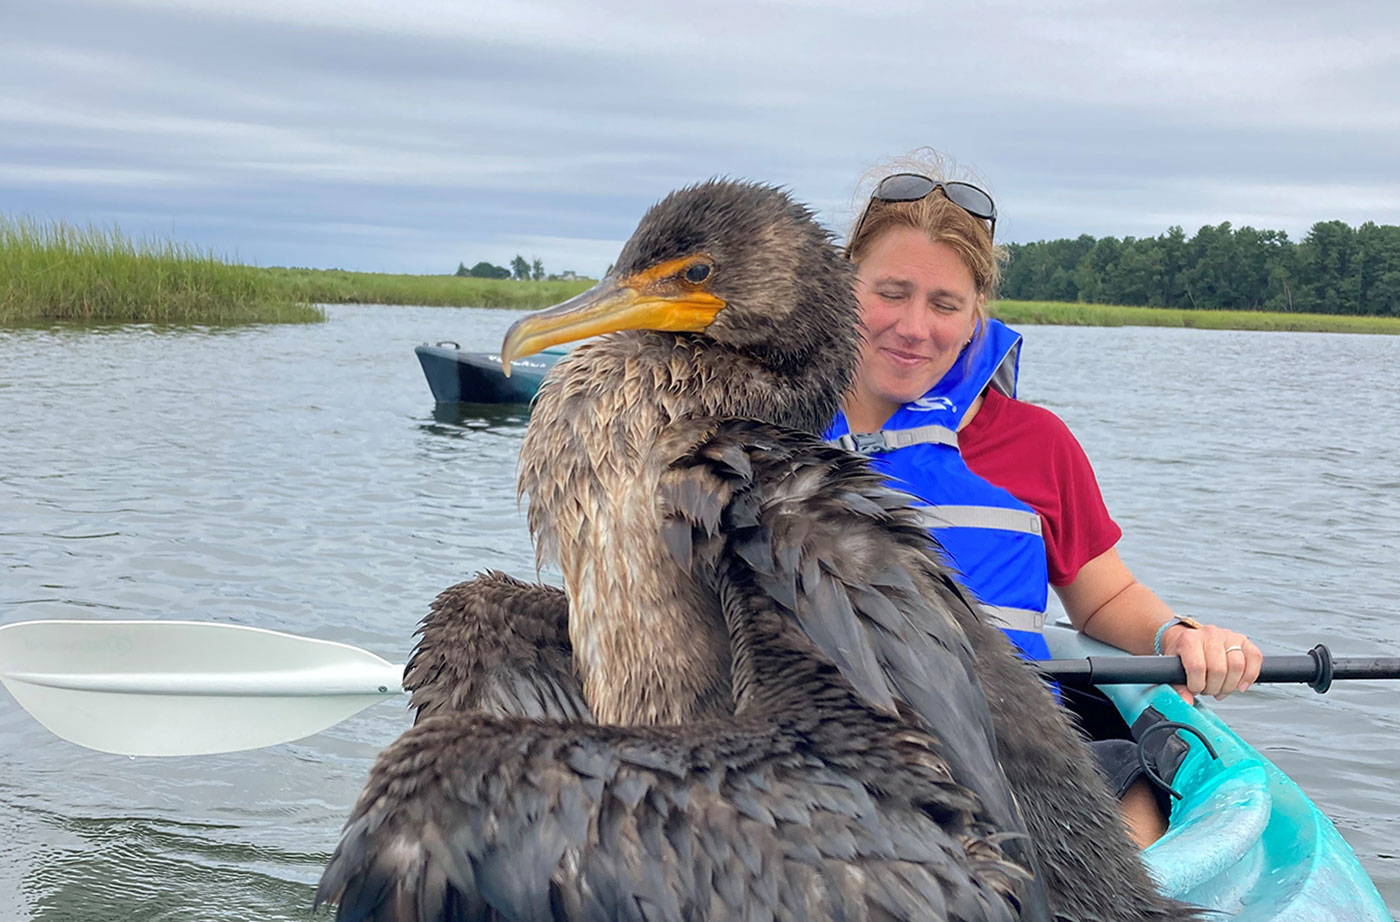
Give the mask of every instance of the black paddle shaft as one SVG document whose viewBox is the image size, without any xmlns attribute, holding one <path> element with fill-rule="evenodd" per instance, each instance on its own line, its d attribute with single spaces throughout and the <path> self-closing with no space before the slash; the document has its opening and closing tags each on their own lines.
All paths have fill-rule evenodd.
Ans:
<svg viewBox="0 0 1400 922">
<path fill-rule="evenodd" d="M 1320 693 L 1326 692 L 1334 679 L 1400 679 L 1400 657 L 1351 657 L 1334 659 L 1326 646 L 1319 644 L 1306 654 L 1269 656 L 1264 658 L 1257 683 L 1305 683 Z M 1080 659 L 1054 659 L 1035 662 L 1035 666 L 1046 676 L 1062 683 L 1074 685 L 1136 684 L 1185 684 L 1185 671 L 1178 656 L 1092 656 Z"/>
</svg>

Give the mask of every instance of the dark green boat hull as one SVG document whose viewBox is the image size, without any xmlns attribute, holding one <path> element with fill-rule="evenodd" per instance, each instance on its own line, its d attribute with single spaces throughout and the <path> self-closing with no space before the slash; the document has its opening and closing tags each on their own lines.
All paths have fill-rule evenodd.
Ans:
<svg viewBox="0 0 1400 922">
<path fill-rule="evenodd" d="M 435 400 L 440 403 L 459 403 L 498 404 L 527 403 L 531 401 L 548 371 L 567 352 L 560 350 L 549 350 L 538 355 L 513 361 L 511 377 L 507 378 L 502 371 L 500 353 L 464 352 L 453 344 L 416 346 L 415 351 Z"/>
</svg>

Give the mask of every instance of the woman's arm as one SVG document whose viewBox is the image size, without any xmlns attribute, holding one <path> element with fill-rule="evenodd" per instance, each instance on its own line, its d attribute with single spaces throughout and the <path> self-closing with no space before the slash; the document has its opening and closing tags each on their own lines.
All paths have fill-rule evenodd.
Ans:
<svg viewBox="0 0 1400 922">
<path fill-rule="evenodd" d="M 1165 602 L 1132 575 L 1114 547 L 1087 562 L 1068 585 L 1054 587 L 1074 627 L 1092 638 L 1135 654 L 1153 654 L 1153 641 L 1160 627 L 1177 617 Z M 1180 623 L 1168 627 L 1161 636 L 1161 653 L 1180 656 L 1187 675 L 1186 689 L 1178 689 L 1189 703 L 1194 701 L 1193 693 L 1203 693 L 1222 699 L 1235 691 L 1245 691 L 1256 681 L 1263 658 L 1259 650 L 1245 635 L 1208 624 L 1196 629 Z"/>
</svg>

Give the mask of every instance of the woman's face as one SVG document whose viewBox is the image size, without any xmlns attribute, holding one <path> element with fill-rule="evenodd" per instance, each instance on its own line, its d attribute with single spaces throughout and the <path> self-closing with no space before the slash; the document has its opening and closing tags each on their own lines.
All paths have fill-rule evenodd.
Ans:
<svg viewBox="0 0 1400 922">
<path fill-rule="evenodd" d="M 925 394 L 951 367 L 972 334 L 977 316 L 978 296 L 971 271 L 949 244 L 931 242 L 921 230 L 899 227 L 883 234 L 870 246 L 860 264 L 856 288 L 864 337 L 860 365 L 851 397 L 864 412 L 877 414 L 881 423 L 901 405 Z"/>
</svg>

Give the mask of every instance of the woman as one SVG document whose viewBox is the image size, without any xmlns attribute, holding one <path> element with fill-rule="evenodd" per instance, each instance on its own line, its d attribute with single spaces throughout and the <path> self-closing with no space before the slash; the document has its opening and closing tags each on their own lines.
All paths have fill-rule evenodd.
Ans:
<svg viewBox="0 0 1400 922">
<path fill-rule="evenodd" d="M 849 238 L 847 253 L 860 266 L 857 287 L 865 342 L 859 372 L 828 437 L 869 455 L 878 469 L 929 504 L 928 524 L 969 586 L 1028 657 L 1049 658 L 1042 632 L 1049 586 L 1054 588 L 1076 630 L 1131 653 L 1180 655 L 1188 677 L 1182 697 L 1203 693 L 1222 698 L 1255 682 L 1263 658 L 1256 646 L 1240 633 L 1179 617 L 1127 569 L 1115 548 L 1122 532 L 1109 516 L 1087 457 L 1065 425 L 1049 410 L 1014 399 L 1021 337 L 986 314 L 999 278 L 994 201 L 975 185 L 941 180 L 939 169 L 888 174 L 880 181 Z M 1165 832 L 1163 812 L 1130 744 L 1096 746 L 1102 766 L 1120 795 L 1128 828 L 1141 847 Z"/>
</svg>

